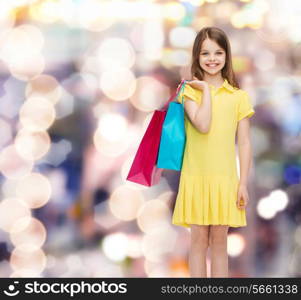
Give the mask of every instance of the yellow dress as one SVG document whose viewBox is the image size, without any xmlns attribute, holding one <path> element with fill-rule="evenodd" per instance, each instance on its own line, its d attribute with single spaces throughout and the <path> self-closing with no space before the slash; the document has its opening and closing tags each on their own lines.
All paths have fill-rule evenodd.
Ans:
<svg viewBox="0 0 301 300">
<path fill-rule="evenodd" d="M 186 227 L 190 227 L 190 224 L 207 225 L 228 225 L 231 227 L 240 227 L 247 226 L 245 210 L 238 209 L 236 205 L 238 184 L 239 180 L 236 161 L 235 139 L 238 122 L 245 117 L 250 117 L 255 113 L 248 95 L 246 91 L 232 87 L 225 79 L 223 84 L 218 90 L 210 85 L 212 109 L 211 127 L 207 134 L 200 133 L 194 126 L 185 112 L 186 143 L 181 172 L 178 192 L 172 219 L 172 224 Z M 190 99 L 201 105 L 202 97 L 202 91 L 193 88 L 186 84 L 184 91 L 184 99 Z M 183 91 L 177 99 L 181 102 Z"/>
</svg>

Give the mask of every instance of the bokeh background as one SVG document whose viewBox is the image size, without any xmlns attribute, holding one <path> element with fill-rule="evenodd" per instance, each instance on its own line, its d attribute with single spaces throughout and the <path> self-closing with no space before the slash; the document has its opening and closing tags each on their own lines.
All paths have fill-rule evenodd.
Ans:
<svg viewBox="0 0 301 300">
<path fill-rule="evenodd" d="M 197 33 L 203 26 L 218 26 L 227 33 L 231 42 L 234 68 L 241 87 L 250 93 L 256 113 L 252 119 L 253 167 L 250 174 L 250 202 L 247 210 L 248 226 L 243 228 L 230 228 L 228 240 L 230 277 L 301 277 L 301 44 L 301 3 L 297 0 L 209 0 L 163 1 L 147 0 L 136 1 L 66 0 L 0 0 L 0 277 L 188 277 L 189 229 L 171 225 L 171 217 L 177 192 L 180 172 L 164 170 L 159 184 L 148 188 L 125 180 L 139 144 L 154 110 L 163 106 L 176 88 L 182 78 L 188 79 L 192 44 Z"/>
</svg>

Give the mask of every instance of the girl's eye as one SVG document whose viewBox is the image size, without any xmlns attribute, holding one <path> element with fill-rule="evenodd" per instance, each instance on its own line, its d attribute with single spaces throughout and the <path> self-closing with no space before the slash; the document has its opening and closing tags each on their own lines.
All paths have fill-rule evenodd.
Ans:
<svg viewBox="0 0 301 300">
<path fill-rule="evenodd" d="M 218 55 L 222 55 L 224 53 L 222 52 L 217 52 Z M 201 55 L 208 55 L 208 53 L 201 53 Z"/>
</svg>

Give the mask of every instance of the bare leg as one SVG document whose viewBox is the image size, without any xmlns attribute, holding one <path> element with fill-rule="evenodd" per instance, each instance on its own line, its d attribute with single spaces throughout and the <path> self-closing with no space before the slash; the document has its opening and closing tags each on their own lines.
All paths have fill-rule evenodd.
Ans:
<svg viewBox="0 0 301 300">
<path fill-rule="evenodd" d="M 217 225 L 210 225 L 209 234 L 209 238 L 211 257 L 211 277 L 228 277 L 228 265 L 227 242 L 227 237 L 229 226 Z"/>
<path fill-rule="evenodd" d="M 191 241 L 189 257 L 189 261 L 190 277 L 207 277 L 206 256 L 208 248 L 209 240 L 209 226 L 201 225 L 191 225 Z"/>
</svg>

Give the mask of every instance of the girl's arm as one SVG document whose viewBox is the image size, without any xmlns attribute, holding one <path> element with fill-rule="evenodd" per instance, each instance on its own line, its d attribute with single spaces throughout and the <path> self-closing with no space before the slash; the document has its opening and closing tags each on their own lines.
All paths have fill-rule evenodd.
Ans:
<svg viewBox="0 0 301 300">
<path fill-rule="evenodd" d="M 240 173 L 240 178 L 239 182 L 237 199 L 236 204 L 239 209 L 245 209 L 246 206 L 249 200 L 249 197 L 247 189 L 248 178 L 249 170 L 251 165 L 252 151 L 250 137 L 250 128 L 249 119 L 247 117 L 238 122 L 237 135 L 237 140 L 239 153 Z"/>
<path fill-rule="evenodd" d="M 196 83 L 190 82 L 191 86 L 195 88 L 201 89 L 203 93 L 202 99 L 202 103 L 203 104 L 199 105 L 193 101 L 189 100 L 190 99 L 185 100 L 184 104 L 185 110 L 188 115 L 190 120 L 197 129 L 202 133 L 208 133 L 211 123 L 211 100 L 210 89 L 207 83 L 203 81 L 196 81 Z"/>
<path fill-rule="evenodd" d="M 246 186 L 248 181 L 248 177 L 249 171 L 251 164 L 252 151 L 251 147 L 250 134 L 250 125 L 249 118 L 245 118 L 238 122 L 237 135 L 237 140 L 239 153 L 240 173 L 240 182 L 239 180 L 240 185 L 242 185 Z"/>
</svg>

